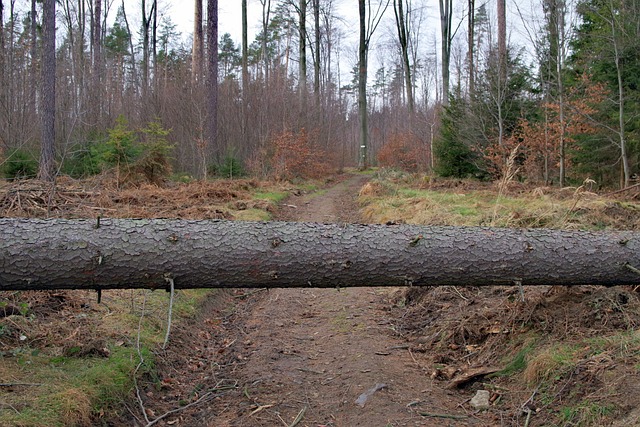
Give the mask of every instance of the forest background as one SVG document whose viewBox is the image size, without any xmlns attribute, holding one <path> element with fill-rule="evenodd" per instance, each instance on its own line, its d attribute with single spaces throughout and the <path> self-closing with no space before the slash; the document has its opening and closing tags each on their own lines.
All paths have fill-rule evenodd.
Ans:
<svg viewBox="0 0 640 427">
<path fill-rule="evenodd" d="M 496 179 L 505 173 L 510 158 L 516 160 L 518 180 L 536 184 L 565 186 L 591 178 L 603 187 L 632 186 L 639 168 L 640 1 L 636 0 L 538 0 L 526 6 L 504 1 L 359 0 L 359 22 L 340 16 L 340 0 L 243 0 L 242 40 L 234 41 L 228 33 L 218 35 L 218 0 L 195 0 L 194 32 L 184 38 L 166 13 L 161 1 L 118 2 L 113 0 L 0 1 L 0 161 L 5 177 L 36 176 L 50 181 L 60 174 L 83 177 L 115 170 L 119 178 L 135 173 L 153 182 L 173 174 L 178 180 L 217 175 L 231 177 L 245 174 L 282 179 L 320 176 L 348 166 L 381 165 L 448 176 Z M 259 10 L 260 23 L 247 22 L 247 7 Z M 247 38 L 249 26 L 260 29 L 252 42 Z M 361 37 L 358 43 L 348 41 L 355 27 Z"/>
</svg>

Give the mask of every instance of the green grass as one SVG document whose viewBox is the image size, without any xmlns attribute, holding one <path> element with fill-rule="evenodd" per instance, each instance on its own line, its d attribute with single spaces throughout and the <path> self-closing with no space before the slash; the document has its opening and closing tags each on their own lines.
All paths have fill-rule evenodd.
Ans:
<svg viewBox="0 0 640 427">
<path fill-rule="evenodd" d="M 274 203 L 278 203 L 284 200 L 290 193 L 286 191 L 276 191 L 264 192 L 260 191 L 253 194 L 254 198 L 261 200 L 266 200 L 270 201 Z"/>
<path fill-rule="evenodd" d="M 604 418 L 615 412 L 616 407 L 612 405 L 603 404 L 599 402 L 584 401 L 574 406 L 566 406 L 561 408 L 559 412 L 562 427 L 563 426 L 590 426 L 601 425 L 605 421 Z"/>
</svg>

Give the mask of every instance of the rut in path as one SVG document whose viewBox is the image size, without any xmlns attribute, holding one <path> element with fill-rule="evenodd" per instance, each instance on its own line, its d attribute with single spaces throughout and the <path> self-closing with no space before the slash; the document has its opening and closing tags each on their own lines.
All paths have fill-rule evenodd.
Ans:
<svg viewBox="0 0 640 427">
<path fill-rule="evenodd" d="M 214 407 L 204 408 L 194 417 L 209 426 L 291 426 L 299 418 L 298 426 L 328 426 L 343 427 L 366 426 L 416 426 L 471 425 L 469 420 L 461 421 L 423 418 L 418 412 L 444 413 L 464 415 L 456 405 L 459 400 L 436 387 L 412 355 L 406 342 L 393 333 L 393 325 L 383 309 L 390 304 L 390 295 L 398 290 L 387 288 L 347 288 L 343 289 L 277 289 L 266 292 L 241 322 L 243 331 L 241 352 L 245 363 L 233 374 L 242 389 L 233 397 L 225 396 L 225 410 Z M 356 176 L 337 185 L 321 196 L 292 200 L 284 217 L 288 220 L 328 222 L 356 222 L 358 218 L 355 197 L 365 178 Z M 380 388 L 365 401 L 359 396 L 375 387 Z"/>
</svg>

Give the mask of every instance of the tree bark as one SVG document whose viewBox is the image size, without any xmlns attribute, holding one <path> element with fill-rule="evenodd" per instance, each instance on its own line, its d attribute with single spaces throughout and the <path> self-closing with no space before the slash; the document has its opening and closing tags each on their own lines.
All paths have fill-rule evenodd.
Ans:
<svg viewBox="0 0 640 427">
<path fill-rule="evenodd" d="M 208 106 L 207 123 L 207 158 L 208 164 L 214 163 L 219 154 L 218 139 L 218 125 L 217 121 L 218 117 L 218 0 L 207 0 L 207 55 L 208 59 L 207 82 Z"/>
<path fill-rule="evenodd" d="M 339 225 L 310 223 L 103 219 L 98 226 L 95 220 L 78 220 L 0 219 L 0 290 L 61 289 L 167 288 L 167 279 L 173 279 L 176 288 L 257 287 L 314 287 L 484 285 L 640 285 L 640 233 L 628 231 L 608 232 L 589 232 L 540 229 L 506 229 L 471 227 L 430 227 L 406 225 Z"/>
<path fill-rule="evenodd" d="M 56 88 L 56 62 L 55 39 L 56 35 L 55 22 L 55 0 L 45 0 L 43 4 L 43 55 L 42 78 L 42 132 L 41 151 L 38 178 L 44 181 L 53 182 L 56 174 L 55 165 L 55 120 L 56 110 L 55 106 Z"/>
<path fill-rule="evenodd" d="M 360 122 L 360 146 L 359 167 L 362 169 L 368 169 L 368 114 L 366 89 L 367 81 L 367 53 L 368 49 L 366 33 L 366 9 L 364 0 L 359 0 L 359 61 L 358 90 L 358 107 Z"/>
<path fill-rule="evenodd" d="M 202 26 L 203 18 L 203 0 L 195 0 L 194 17 L 194 27 L 192 53 L 192 83 L 200 82 L 203 74 L 203 53 L 204 49 L 203 24 Z"/>
<path fill-rule="evenodd" d="M 441 31 L 441 49 L 442 89 L 442 102 L 444 106 L 447 106 L 449 102 L 450 70 L 451 49 L 453 37 L 452 36 L 452 28 L 453 0 L 439 0 Z"/>
<path fill-rule="evenodd" d="M 400 47 L 404 71 L 405 69 L 405 81 L 407 97 L 408 109 L 410 114 L 413 115 L 415 109 L 414 102 L 412 79 L 411 69 L 409 59 L 408 33 L 409 21 L 410 5 L 407 5 L 406 14 L 404 9 L 403 0 L 394 0 L 393 4 Z"/>
</svg>

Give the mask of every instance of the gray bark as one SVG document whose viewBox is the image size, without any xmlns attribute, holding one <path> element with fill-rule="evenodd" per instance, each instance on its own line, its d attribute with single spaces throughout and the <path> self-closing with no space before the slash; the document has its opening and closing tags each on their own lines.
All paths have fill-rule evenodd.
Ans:
<svg viewBox="0 0 640 427">
<path fill-rule="evenodd" d="M 55 106 L 56 88 L 56 62 L 55 39 L 56 35 L 55 22 L 55 0 L 45 0 L 43 3 L 43 48 L 42 85 L 42 135 L 40 159 L 38 178 L 44 181 L 54 182 L 56 172 L 55 165 L 55 118 L 56 110 Z"/>
<path fill-rule="evenodd" d="M 640 285 L 640 232 L 586 232 L 574 231 L 412 226 L 408 225 L 331 225 L 310 223 L 103 219 L 98 228 L 95 220 L 74 220 L 0 219 L 0 290 L 66 289 L 166 288 L 166 278 L 173 278 L 176 288 L 254 287 L 342 287 L 367 286 L 511 285 L 520 281 L 523 285 Z"/>
</svg>

